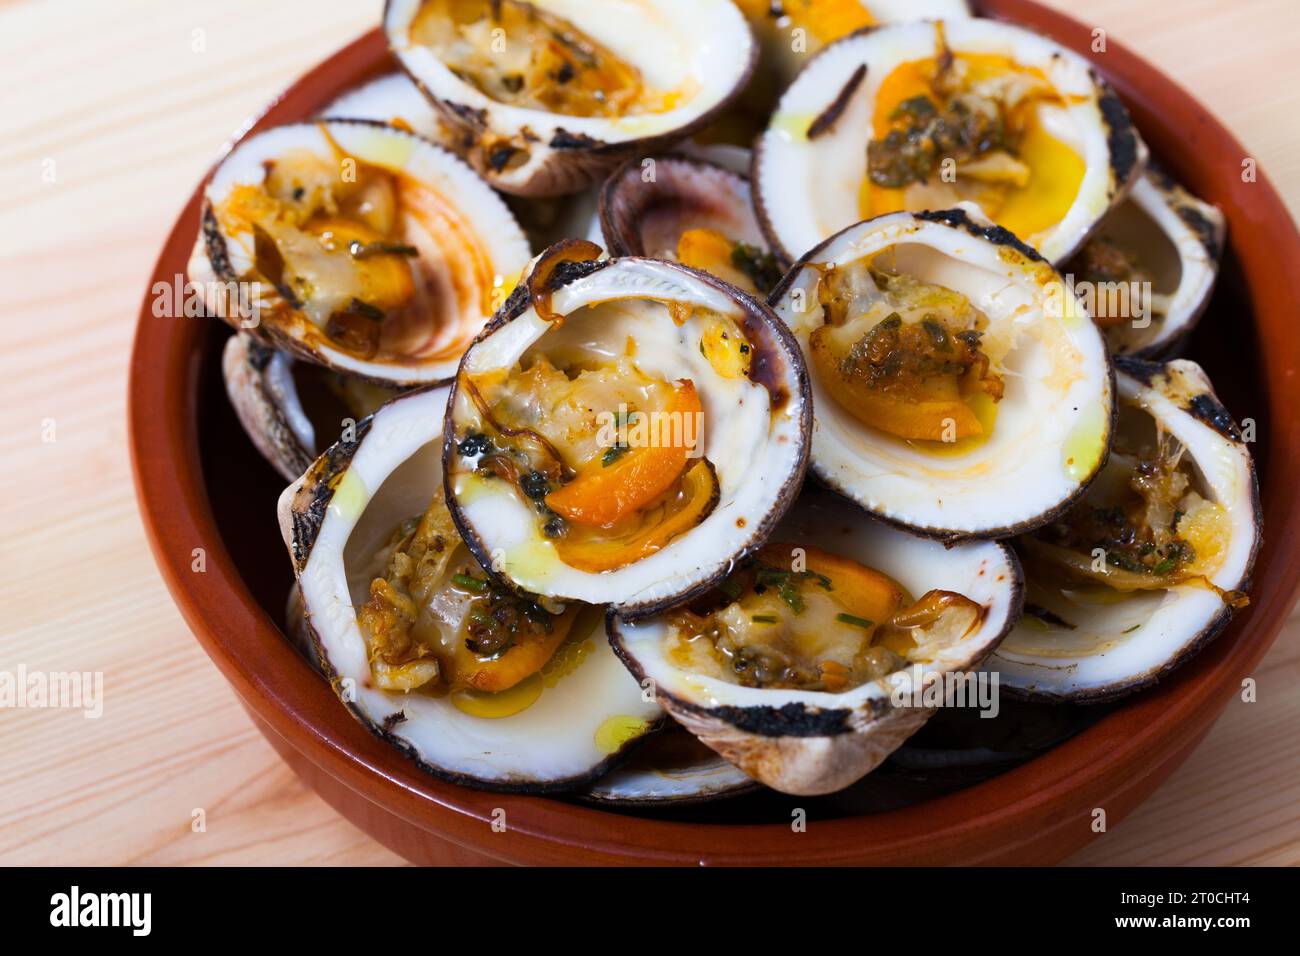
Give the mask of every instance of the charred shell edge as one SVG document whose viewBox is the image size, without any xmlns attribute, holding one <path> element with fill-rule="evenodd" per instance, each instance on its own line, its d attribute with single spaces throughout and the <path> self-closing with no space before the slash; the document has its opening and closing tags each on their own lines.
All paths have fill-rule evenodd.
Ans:
<svg viewBox="0 0 1300 956">
<path fill-rule="evenodd" d="M 1192 194 L 1155 162 L 1150 162 L 1146 171 L 1166 196 L 1166 200 L 1174 207 L 1179 217 L 1198 238 L 1209 257 L 1217 263 L 1221 258 L 1225 249 L 1226 233 L 1226 224 L 1218 207 Z M 1212 221 L 1200 210 L 1203 206 L 1219 211 L 1219 221 Z M 1195 203 L 1186 202 L 1187 198 L 1194 199 Z"/>
<path fill-rule="evenodd" d="M 624 229 L 615 220 L 615 207 L 622 202 L 621 196 L 625 176 L 637 168 L 638 163 L 645 159 L 664 160 L 736 179 L 748 183 L 746 177 L 715 162 L 679 152 L 668 151 L 645 157 L 633 157 L 620 164 L 608 177 L 600 188 L 598 199 L 598 215 L 601 233 L 610 255 L 618 257 L 646 257 L 646 252 L 641 237 L 632 230 Z M 630 215 L 638 218 L 654 206 L 653 201 L 649 201 L 629 210 Z M 655 189 L 641 189 L 643 195 L 656 193 Z"/>
<path fill-rule="evenodd" d="M 275 358 L 275 350 L 249 336 L 238 334 L 228 339 L 222 353 L 222 371 L 228 398 L 247 436 L 262 456 L 285 480 L 294 481 L 310 467 L 314 457 L 295 433 L 274 394 L 267 386 L 264 376 L 266 368 Z"/>
<path fill-rule="evenodd" d="M 1114 194 L 1122 194 L 1145 168 L 1147 160 L 1147 150 L 1136 129 L 1124 104 L 1106 79 L 1093 69 L 1090 74 L 1099 91 L 1098 107 L 1106 130 L 1108 151 Z"/>
<path fill-rule="evenodd" d="M 798 398 L 803 404 L 798 432 L 800 439 L 796 466 L 778 491 L 776 503 L 763 520 L 755 525 L 746 544 L 731 556 L 734 561 L 742 560 L 762 546 L 796 498 L 805 476 L 810 453 L 813 412 L 809 376 L 800 347 L 784 322 L 764 304 L 711 274 L 676 263 L 641 257 L 625 257 L 618 261 L 637 260 L 669 265 L 717 289 L 736 301 L 746 314 L 742 323 L 748 333 L 764 328 L 773 340 L 759 344 L 762 349 L 783 354 L 786 365 L 794 369 L 798 395 L 784 396 L 786 401 Z M 449 476 L 456 445 L 453 415 L 461 374 L 470 351 L 480 342 L 530 308 L 526 275 L 462 356 L 455 379 L 450 388 L 444 425 L 443 462 L 444 488 L 453 522 L 470 550 L 494 582 L 517 593 L 528 594 L 494 568 L 489 551 L 463 517 L 451 491 Z M 625 620 L 635 620 L 687 602 L 710 590 L 729 573 L 725 566 L 683 592 L 656 600 L 619 606 Z M 611 265 L 615 259 L 559 263 L 547 286 L 551 292 Z M 772 386 L 760 381 L 775 400 L 782 397 L 772 393 Z M 557 595 L 556 600 L 569 599 Z"/>
<path fill-rule="evenodd" d="M 1093 471 L 1083 479 L 1070 495 L 1039 516 L 1008 526 L 973 532 L 910 524 L 866 507 L 855 499 L 850 490 L 842 486 L 830 472 L 823 473 L 815 461 L 810 461 L 810 469 L 825 485 L 884 523 L 919 537 L 936 539 L 948 544 L 972 541 L 1009 538 L 1028 532 L 1051 522 L 1065 512 L 1083 495 L 1107 462 L 1118 418 L 1117 388 L 1114 361 L 1108 349 L 1104 350 L 1112 404 L 1105 439 L 1105 449 Z M 960 209 L 910 213 L 914 218 L 964 230 L 973 236 L 1015 250 L 1031 263 L 1051 263 L 1002 226 L 981 226 Z M 850 225 L 830 236 L 799 258 L 787 271 L 768 297 L 768 304 L 774 309 L 806 266 L 827 247 L 846 233 L 872 220 L 864 220 Z"/>
<path fill-rule="evenodd" d="M 1018 688 L 1005 683 L 1000 685 L 1011 697 L 1035 702 L 1057 704 L 1063 703 L 1100 704 L 1126 697 L 1154 686 L 1199 653 L 1213 641 L 1235 615 L 1234 608 L 1226 607 L 1176 653 L 1162 664 L 1125 680 L 1097 689 L 1061 694 Z M 1246 449 L 1239 428 L 1212 391 L 1205 391 L 1193 397 L 1182 409 L 1226 439 Z M 1238 588 L 1248 590 L 1256 558 L 1263 542 L 1263 515 L 1259 491 L 1257 470 L 1253 457 L 1247 454 L 1254 522 L 1254 540 Z M 1158 389 L 1165 378 L 1167 362 L 1155 362 L 1121 355 L 1114 360 L 1120 370 L 1145 386 Z"/>
<path fill-rule="evenodd" d="M 760 44 L 747 18 L 741 17 L 750 36 L 750 54 L 747 63 L 731 90 L 712 107 L 677 129 L 653 136 L 610 143 L 582 134 L 570 134 L 558 124 L 546 147 L 552 151 L 522 183 L 502 182 L 501 171 L 479 162 L 475 152 L 480 136 L 490 128 L 485 110 L 436 96 L 397 54 L 387 30 L 382 27 L 387 21 L 391 0 L 385 0 L 380 22 L 391 54 L 399 67 L 441 114 L 451 134 L 459 143 L 458 153 L 493 187 L 515 195 L 530 197 L 568 195 L 592 185 L 609 173 L 612 168 L 631 158 L 664 150 L 697 132 L 717 119 L 747 87 L 757 65 L 760 53 Z M 516 132 L 529 142 L 542 142 L 526 126 Z M 561 180 L 558 188 L 547 188 L 553 178 Z M 570 164 L 570 174 L 564 175 L 560 170 L 565 163 Z M 560 118 L 565 114 L 549 114 Z"/>
<path fill-rule="evenodd" d="M 526 782 L 490 781 L 438 767 L 421 760 L 414 747 L 394 734 L 392 729 L 405 720 L 404 711 L 377 722 L 365 713 L 358 702 L 347 700 L 341 689 L 339 675 L 328 658 L 309 611 L 300 596 L 301 621 L 299 634 L 284 635 L 297 647 L 309 642 L 311 656 L 345 708 L 374 735 L 400 751 L 422 771 L 445 782 L 493 792 L 542 794 L 569 791 L 590 784 L 625 760 L 639 744 L 662 728 L 666 717 L 661 717 L 646 732 L 631 740 L 586 773 L 547 782 Z M 337 484 L 337 479 L 349 466 L 360 444 L 369 432 L 376 412 L 357 423 L 355 441 L 340 440 L 331 445 L 291 487 L 294 491 L 290 505 L 288 544 L 296 582 L 306 567 Z M 432 385 L 409 392 L 395 400 L 400 401 L 440 387 Z"/>
<path fill-rule="evenodd" d="M 855 711 L 851 708 L 822 709 L 808 706 L 801 702 L 790 702 L 780 706 L 738 707 L 729 705 L 709 707 L 691 702 L 668 692 L 656 685 L 656 695 L 672 703 L 672 708 L 706 719 L 720 721 L 746 733 L 764 737 L 832 737 L 856 731 L 851 724 Z M 1002 541 L 994 542 L 1004 554 L 1012 571 L 1012 594 L 1005 624 L 1000 632 L 988 641 L 986 651 L 969 659 L 963 666 L 949 669 L 945 673 L 974 672 L 990 657 L 1022 617 L 1025 587 L 1022 566 L 1014 550 Z M 646 681 L 646 674 L 637 660 L 623 646 L 622 624 L 633 621 L 612 606 L 606 613 L 606 629 L 612 648 L 639 683 Z M 869 699 L 868 720 L 873 721 L 900 712 L 887 698 Z M 905 713 L 918 708 L 900 708 Z"/>
</svg>

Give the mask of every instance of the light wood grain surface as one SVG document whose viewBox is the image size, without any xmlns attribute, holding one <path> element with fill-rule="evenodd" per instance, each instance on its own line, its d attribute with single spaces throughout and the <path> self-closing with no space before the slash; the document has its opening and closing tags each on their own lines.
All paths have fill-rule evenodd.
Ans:
<svg viewBox="0 0 1300 956">
<path fill-rule="evenodd" d="M 0 568 L 0 669 L 100 671 L 105 675 L 104 716 L 91 720 L 72 710 L 0 709 L 0 864 L 382 864 L 399 862 L 299 784 L 257 732 L 183 623 L 154 568 L 135 509 L 125 443 L 126 366 L 137 307 L 158 248 L 181 204 L 226 140 L 283 85 L 379 20 L 380 0 L 0 0 L 0 283 L 5 343 L 0 352 Z M 1258 670 L 1259 702 L 1233 703 L 1195 755 L 1138 811 L 1071 861 L 1079 864 L 1300 863 L 1300 622 L 1295 617 Z M 1300 86 L 1300 5 L 1291 0 L 1049 0 L 1138 51 L 1188 88 L 1230 126 L 1281 189 L 1293 213 L 1300 208 Z M 192 811 L 205 810 L 206 832 L 192 832 Z"/>
</svg>

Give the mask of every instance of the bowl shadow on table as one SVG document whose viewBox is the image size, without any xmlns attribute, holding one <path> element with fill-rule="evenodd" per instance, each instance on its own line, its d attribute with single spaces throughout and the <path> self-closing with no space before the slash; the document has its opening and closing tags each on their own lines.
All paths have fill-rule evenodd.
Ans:
<svg viewBox="0 0 1300 956">
<path fill-rule="evenodd" d="M 1087 728 L 1123 703 L 1086 706 L 1046 705 L 1013 700 L 1003 693 L 997 717 L 985 718 L 974 708 L 944 708 L 898 752 L 861 782 L 835 794 L 818 797 L 792 797 L 761 788 L 731 798 L 693 805 L 615 808 L 605 804 L 608 811 L 674 821 L 732 824 L 791 822 L 802 809 L 810 818 L 825 819 L 882 812 L 915 804 L 969 786 L 1014 768 Z M 252 595 L 284 634 L 285 600 L 294 578 L 276 520 L 276 502 L 285 484 L 248 441 L 227 399 L 220 367 L 221 349 L 230 332 L 214 321 L 205 341 L 198 399 L 199 448 L 211 507 L 225 545 Z M 1224 405 L 1239 420 L 1266 421 L 1270 410 L 1258 375 L 1248 373 L 1257 366 L 1260 345 L 1253 324 L 1243 319 L 1253 314 L 1239 266 L 1230 246 L 1224 255 L 1219 282 L 1207 312 L 1182 353 L 1202 364 L 1214 382 Z M 1262 441 L 1251 446 L 1259 474 L 1267 474 L 1267 449 Z"/>
</svg>

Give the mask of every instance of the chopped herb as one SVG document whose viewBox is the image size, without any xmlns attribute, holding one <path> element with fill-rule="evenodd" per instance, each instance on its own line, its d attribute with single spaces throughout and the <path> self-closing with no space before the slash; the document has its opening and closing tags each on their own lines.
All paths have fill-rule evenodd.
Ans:
<svg viewBox="0 0 1300 956">
<path fill-rule="evenodd" d="M 868 146 L 868 173 L 871 183 L 886 188 L 902 188 L 914 182 L 926 182 L 944 157 L 961 163 L 997 150 L 1012 152 L 1001 108 L 974 109 L 961 98 L 952 98 L 943 106 L 923 94 L 901 102 L 889 118 L 895 125 L 883 138 L 872 140 Z"/>
<path fill-rule="evenodd" d="M 816 581 L 818 585 L 827 590 L 833 590 L 832 582 L 827 576 L 808 570 L 799 572 L 787 571 L 758 562 L 757 566 L 755 594 L 762 594 L 768 586 L 776 588 L 781 599 L 798 614 L 805 610 L 805 602 L 797 587 L 798 582 L 810 580 Z"/>
<path fill-rule="evenodd" d="M 948 352 L 953 349 L 946 330 L 940 322 L 931 314 L 926 314 L 921 321 L 921 326 L 929 337 L 932 345 L 938 351 Z"/>
<path fill-rule="evenodd" d="M 870 620 L 847 613 L 840 613 L 835 616 L 837 621 L 848 624 L 868 630 L 874 627 L 874 622 Z"/>
<path fill-rule="evenodd" d="M 788 582 L 781 586 L 778 593 L 781 599 L 797 614 L 802 613 L 805 608 L 805 603 L 801 595 L 798 591 L 793 582 Z"/>
<path fill-rule="evenodd" d="M 544 474 L 538 471 L 533 471 L 520 478 L 520 488 L 527 497 L 534 500 L 544 499 L 551 489 L 551 483 Z"/>
<path fill-rule="evenodd" d="M 777 623 L 777 618 L 772 615 L 752 615 L 751 620 L 756 623 L 774 624 Z"/>
<path fill-rule="evenodd" d="M 461 573 L 457 573 L 452 575 L 451 579 L 453 584 L 465 590 L 477 593 L 484 593 L 488 589 L 488 585 L 486 581 L 470 575 Z"/>
<path fill-rule="evenodd" d="M 937 112 L 932 100 L 926 94 L 918 94 L 899 103 L 891 114 L 890 119 L 895 120 L 905 117 L 910 117 L 919 119 L 932 116 Z"/>
<path fill-rule="evenodd" d="M 781 278 L 782 272 L 773 253 L 742 241 L 736 243 L 732 250 L 731 257 L 732 265 L 744 272 L 761 292 L 765 292 L 773 288 Z"/>
<path fill-rule="evenodd" d="M 1126 629 L 1121 633 L 1126 634 L 1131 633 L 1141 627 L 1141 624 L 1137 624 Z"/>
<path fill-rule="evenodd" d="M 481 456 L 487 453 L 491 447 L 490 439 L 484 433 L 471 433 L 461 440 L 457 447 L 458 451 L 462 456 L 469 457 Z"/>
<path fill-rule="evenodd" d="M 606 450 L 601 459 L 602 467 L 609 467 L 630 449 L 628 445 L 617 444 Z"/>
</svg>

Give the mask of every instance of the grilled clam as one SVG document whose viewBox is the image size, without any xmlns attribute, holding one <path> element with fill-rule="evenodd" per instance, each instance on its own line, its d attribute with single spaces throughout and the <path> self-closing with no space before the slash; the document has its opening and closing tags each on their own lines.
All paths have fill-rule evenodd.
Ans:
<svg viewBox="0 0 1300 956">
<path fill-rule="evenodd" d="M 503 202 L 458 158 L 416 135 L 382 124 L 362 121 L 328 120 L 280 127 L 243 141 L 218 167 L 205 190 L 201 237 L 189 264 L 190 278 L 215 294 L 208 308 L 231 324 L 296 357 L 385 385 L 412 385 L 449 379 L 463 350 L 514 283 L 529 257 L 527 241 Z M 241 311 L 222 298 L 232 289 L 246 290 L 253 309 Z"/>
<path fill-rule="evenodd" d="M 972 208 L 930 213 L 893 213 L 849 227 L 803 256 L 772 295 L 776 311 L 789 325 L 808 358 L 817 413 L 813 429 L 811 467 L 822 479 L 878 516 L 923 534 L 949 538 L 1002 537 L 1043 524 L 1081 494 L 1106 459 L 1114 404 L 1111 369 L 1102 336 L 1057 271 L 1007 231 L 988 223 Z"/>
<path fill-rule="evenodd" d="M 975 18 L 888 26 L 848 37 L 825 48 L 787 89 L 756 148 L 754 184 L 764 225 L 774 249 L 790 260 L 856 220 L 902 210 L 935 210 L 969 201 L 1055 264 L 1064 261 L 1082 244 L 1108 210 L 1125 196 L 1146 162 L 1146 150 L 1120 101 L 1081 57 L 1036 34 L 1002 22 Z"/>
<path fill-rule="evenodd" d="M 1021 581 L 1016 559 L 1002 543 L 976 542 L 951 547 L 895 531 L 829 492 L 807 491 L 771 540 L 713 591 L 684 606 L 632 623 L 611 612 L 609 631 L 616 650 L 639 681 L 650 685 L 666 711 L 707 745 L 758 781 L 786 793 L 815 794 L 839 790 L 870 772 L 935 712 L 924 703 L 924 688 L 938 688 L 945 675 L 969 675 L 997 645 L 1020 613 Z M 932 702 L 945 700 L 946 688 Z"/>
<path fill-rule="evenodd" d="M 1261 537 L 1261 516 L 1254 467 L 1241 431 L 1217 399 L 1201 367 L 1184 359 L 1161 364 L 1119 359 L 1120 413 L 1114 447 L 1103 472 L 1084 497 L 1056 521 L 1015 543 L 1023 558 L 1027 581 L 1026 615 L 989 662 L 1005 686 L 1028 696 L 1052 700 L 1093 701 L 1116 698 L 1156 682 L 1206 645 L 1247 602 L 1244 591 Z"/>
<path fill-rule="evenodd" d="M 395 57 L 466 139 L 470 163 L 497 189 L 523 195 L 555 195 L 579 191 L 632 154 L 646 154 L 703 126 L 742 89 L 751 72 L 758 49 L 747 23 L 730 0 L 612 0 L 596 6 L 556 0 L 388 0 L 383 25 Z"/>
<path fill-rule="evenodd" d="M 793 498 L 805 469 L 811 412 L 803 363 L 786 329 L 766 307 L 721 281 L 674 263 L 634 257 L 600 260 L 594 244 L 572 240 L 547 250 L 462 362 L 448 413 L 445 473 L 449 500 L 459 529 L 480 561 L 510 585 L 553 599 L 617 604 L 632 614 L 662 609 L 725 576 L 730 564 L 758 546 Z"/>
<path fill-rule="evenodd" d="M 495 587 L 457 535 L 441 491 L 442 423 L 449 391 L 442 387 L 412 392 L 389 403 L 357 426 L 355 440 L 335 443 L 280 497 L 280 523 L 301 593 L 300 631 L 341 699 L 362 722 L 438 776 L 476 786 L 508 790 L 545 791 L 578 787 L 600 776 L 627 754 L 633 742 L 656 727 L 661 713 L 619 664 L 603 637 L 601 609 L 576 604 L 546 608 L 533 599 Z"/>
</svg>

